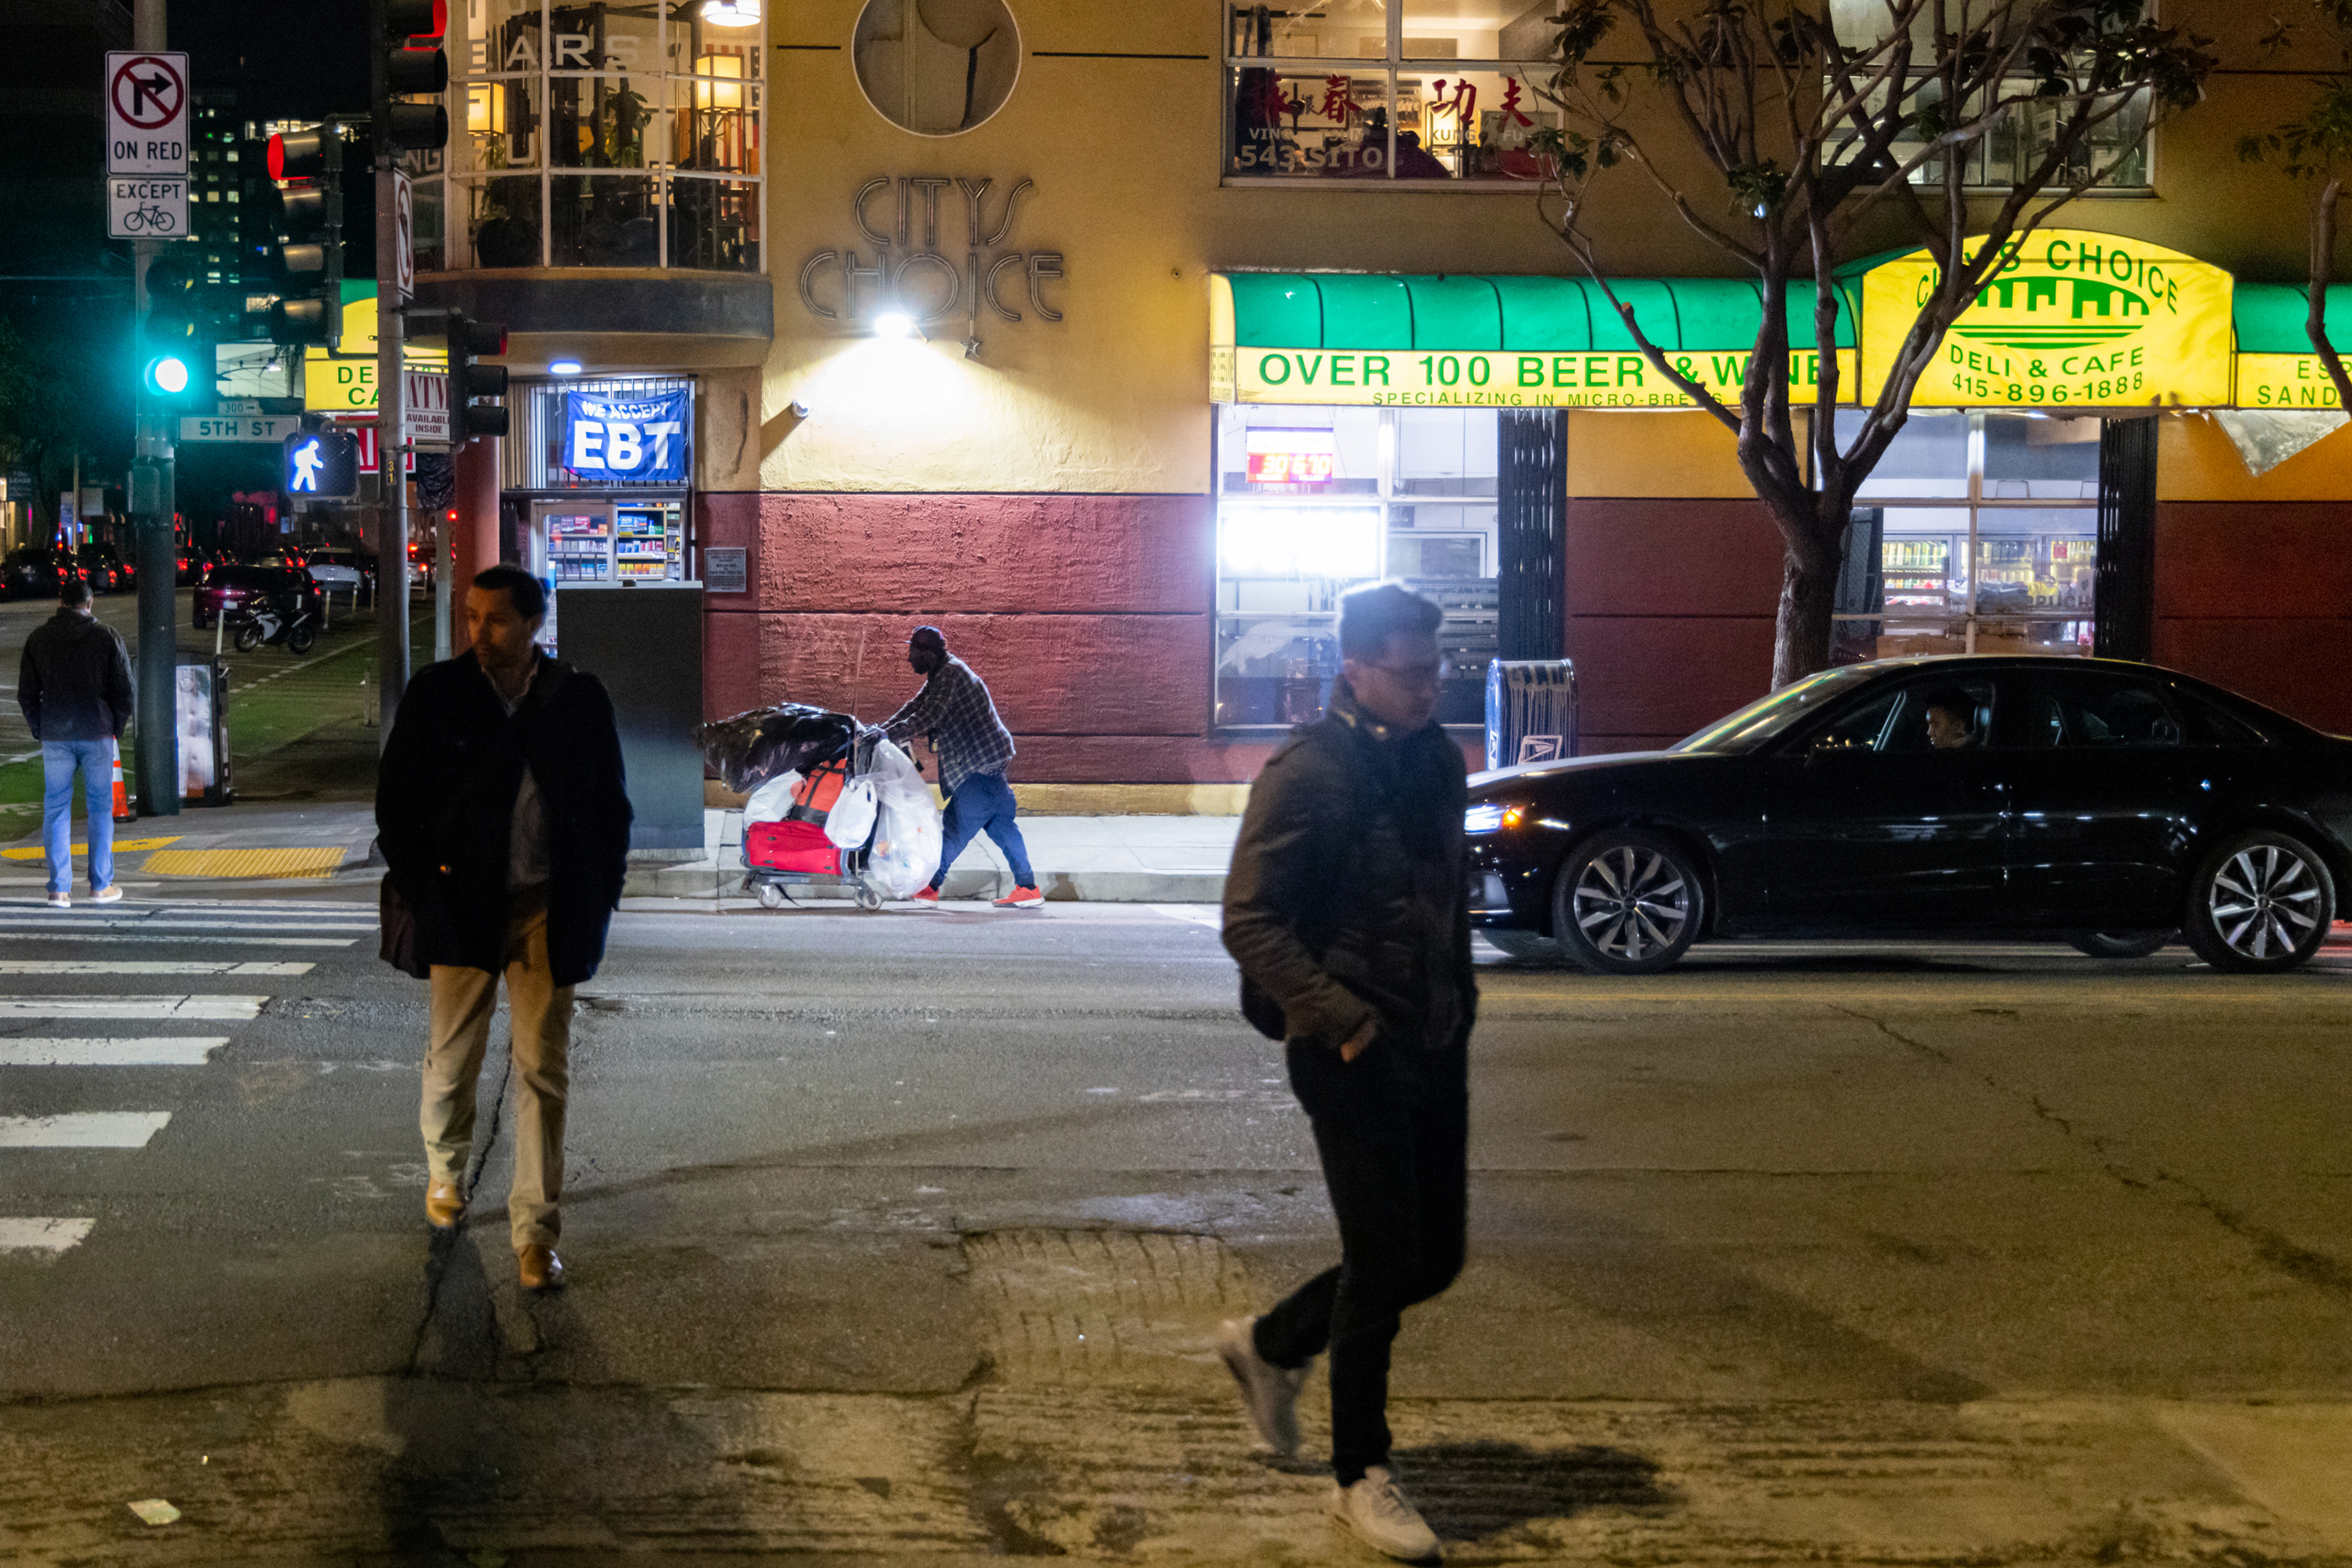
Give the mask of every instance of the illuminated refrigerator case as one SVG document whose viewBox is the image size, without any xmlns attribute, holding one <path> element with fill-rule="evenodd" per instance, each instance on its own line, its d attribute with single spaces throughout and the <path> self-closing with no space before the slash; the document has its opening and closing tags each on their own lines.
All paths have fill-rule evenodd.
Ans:
<svg viewBox="0 0 2352 1568">
<path fill-rule="evenodd" d="M 558 582 L 680 581 L 685 577 L 682 506 L 677 502 L 614 505 L 570 515 L 551 511 L 545 519 L 550 574 Z"/>
</svg>

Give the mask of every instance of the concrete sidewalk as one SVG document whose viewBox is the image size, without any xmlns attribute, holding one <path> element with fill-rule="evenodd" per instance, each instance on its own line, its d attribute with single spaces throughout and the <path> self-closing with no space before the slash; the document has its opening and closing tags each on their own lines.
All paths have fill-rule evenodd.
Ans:
<svg viewBox="0 0 2352 1568">
<path fill-rule="evenodd" d="M 1050 900 L 1196 903 L 1219 901 L 1240 817 L 1192 816 L 1060 816 L 1024 815 L 1019 822 L 1039 887 Z M 738 810 L 706 809 L 705 855 L 693 861 L 633 866 L 627 889 L 631 894 L 719 899 L 740 895 L 743 875 L 740 858 L 742 816 Z M 949 900 L 995 898 L 1012 890 L 1013 879 L 995 846 L 982 836 L 967 847 L 951 868 L 942 893 Z"/>
<path fill-rule="evenodd" d="M 117 881 L 134 896 L 170 896 L 173 889 L 215 881 L 282 890 L 373 882 L 382 867 L 369 857 L 375 832 L 372 806 L 363 802 L 334 801 L 185 809 L 179 815 L 116 825 Z M 1055 900 L 1190 903 L 1218 901 L 1239 820 L 1238 816 L 1038 816 L 1020 821 L 1041 889 Z M 706 810 L 705 848 L 686 861 L 654 854 L 633 857 L 625 895 L 718 900 L 741 897 L 741 813 Z M 1013 882 L 995 847 L 983 837 L 960 856 L 944 889 L 948 899 L 993 898 L 1010 890 Z M 40 888 L 46 880 L 37 830 L 0 852 L 0 890 Z M 79 863 L 87 830 L 77 821 L 73 837 Z M 806 896 L 832 897 L 833 888 L 819 883 Z M 77 892 L 86 872 L 78 865 Z"/>
</svg>

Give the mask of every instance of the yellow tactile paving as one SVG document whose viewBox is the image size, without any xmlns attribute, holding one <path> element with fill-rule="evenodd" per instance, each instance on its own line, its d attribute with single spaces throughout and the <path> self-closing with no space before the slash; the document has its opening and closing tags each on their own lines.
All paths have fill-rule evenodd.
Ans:
<svg viewBox="0 0 2352 1568">
<path fill-rule="evenodd" d="M 158 849 L 179 841 L 180 835 L 152 838 L 117 838 L 112 845 L 113 853 L 119 855 Z M 41 858 L 46 851 L 40 845 L 0 850 L 0 856 L 12 860 L 32 860 Z M 77 856 L 87 855 L 87 844 L 73 843 L 70 851 Z"/>
<path fill-rule="evenodd" d="M 326 878 L 342 864 L 347 851 L 340 846 L 194 850 L 163 850 L 149 856 L 142 869 L 146 875 L 222 878 Z"/>
</svg>

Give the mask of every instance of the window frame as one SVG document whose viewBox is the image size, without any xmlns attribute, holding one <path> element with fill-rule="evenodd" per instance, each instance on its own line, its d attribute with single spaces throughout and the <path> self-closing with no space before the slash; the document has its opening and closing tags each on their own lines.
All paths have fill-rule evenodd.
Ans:
<svg viewBox="0 0 2352 1568">
<path fill-rule="evenodd" d="M 1220 57 L 1220 186 L 1250 189 L 1341 188 L 1301 174 L 1243 174 L 1234 173 L 1236 91 L 1240 70 L 1270 68 L 1281 74 L 1360 75 L 1381 73 L 1386 82 L 1387 140 L 1383 174 L 1344 181 L 1346 190 L 1429 194 L 1438 192 L 1525 196 L 1542 181 L 1455 177 L 1444 180 L 1396 177 L 1398 78 L 1404 72 L 1530 74 L 1546 62 L 1515 59 L 1407 58 L 1402 52 L 1406 19 L 1402 0 L 1390 0 L 1383 5 L 1384 51 L 1381 57 L 1241 55 L 1234 52 L 1239 0 L 1223 0 L 1223 51 Z"/>
</svg>

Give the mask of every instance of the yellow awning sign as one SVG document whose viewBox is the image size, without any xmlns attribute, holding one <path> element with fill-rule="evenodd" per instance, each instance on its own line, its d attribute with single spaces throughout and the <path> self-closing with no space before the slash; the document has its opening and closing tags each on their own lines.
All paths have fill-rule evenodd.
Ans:
<svg viewBox="0 0 2352 1568">
<path fill-rule="evenodd" d="M 304 407 L 312 412 L 350 414 L 373 411 L 377 405 L 376 385 L 378 335 L 376 299 L 371 285 L 362 285 L 365 292 L 349 292 L 342 304 L 341 347 L 331 356 L 323 347 L 306 348 L 303 365 Z M 447 359 L 445 348 L 403 345 L 403 363 L 410 369 L 446 370 Z"/>
<path fill-rule="evenodd" d="M 2032 408 L 2226 405 L 2231 402 L 2231 274 L 2179 252 L 2134 239 L 2085 231 L 2044 229 L 2017 243 L 1946 336 L 1911 398 L 1913 406 L 2022 407 Z M 1863 278 L 1862 336 L 1865 401 L 1878 396 L 1939 270 L 1924 249 L 1874 267 Z"/>
<path fill-rule="evenodd" d="M 1673 408 L 1696 406 L 1692 399 L 1637 352 L 1356 351 L 1312 349 L 1265 349 L 1240 346 L 1232 350 L 1235 369 L 1234 400 L 1245 404 L 1313 404 L 1434 407 L 1555 407 Z M 1668 363 L 1725 401 L 1737 404 L 1753 351 L 1735 348 L 1717 353 L 1672 353 Z M 1791 396 L 1810 400 L 1819 384 L 1821 354 L 1811 349 L 1789 355 Z M 1844 387 L 1851 387 L 1855 371 L 1853 350 L 1837 353 Z"/>
<path fill-rule="evenodd" d="M 2317 354 L 2241 353 L 2237 359 L 2237 400 L 2239 407 L 2259 409 L 2319 411 L 2338 409 L 2339 401 L 2334 384 Z"/>
</svg>

